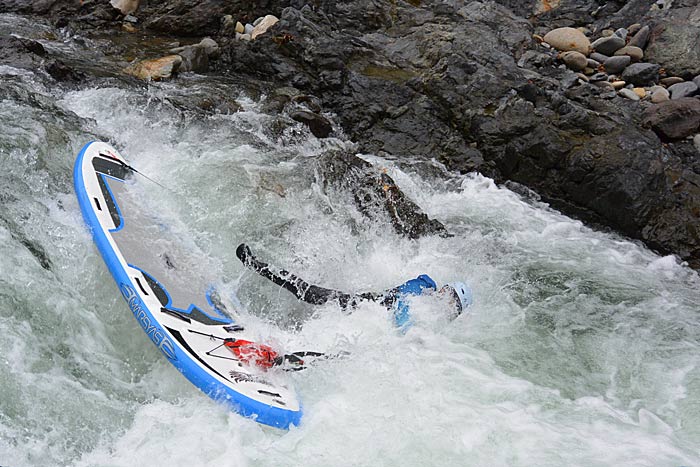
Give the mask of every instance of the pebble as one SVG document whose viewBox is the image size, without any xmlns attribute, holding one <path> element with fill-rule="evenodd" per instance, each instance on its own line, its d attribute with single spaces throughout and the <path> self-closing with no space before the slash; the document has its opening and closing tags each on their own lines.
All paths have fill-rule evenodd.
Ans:
<svg viewBox="0 0 700 467">
<path fill-rule="evenodd" d="M 651 103 L 658 103 L 670 100 L 670 96 L 668 90 L 662 87 L 657 87 L 657 89 L 654 89 L 651 94 Z"/>
<path fill-rule="evenodd" d="M 605 71 L 612 74 L 616 74 L 622 72 L 631 62 L 631 57 L 625 55 L 621 56 L 614 56 L 607 59 L 604 63 Z"/>
<path fill-rule="evenodd" d="M 628 44 L 630 46 L 634 46 L 638 47 L 642 49 L 646 47 L 650 34 L 650 30 L 649 26 L 645 26 L 639 30 L 630 40 Z"/>
<path fill-rule="evenodd" d="M 251 41 L 251 37 L 250 34 L 246 34 L 236 33 L 236 36 L 235 36 L 237 40 L 250 41 Z"/>
<path fill-rule="evenodd" d="M 657 83 L 659 78 L 659 72 L 661 68 L 658 64 L 646 63 L 635 63 L 628 66 L 624 71 L 622 75 L 622 79 L 637 86 L 643 86 Z"/>
<path fill-rule="evenodd" d="M 544 41 L 560 51 L 577 51 L 585 55 L 589 55 L 591 44 L 588 38 L 580 31 L 574 28 L 568 27 L 563 27 L 552 30 L 544 36 Z"/>
<path fill-rule="evenodd" d="M 248 23 L 244 25 L 244 30 L 243 34 L 252 34 L 254 27 L 252 24 Z"/>
<path fill-rule="evenodd" d="M 597 61 L 598 62 L 603 63 L 610 57 L 597 52 L 594 52 L 590 54 L 590 58 Z"/>
<path fill-rule="evenodd" d="M 693 139 L 693 142 L 695 147 L 698 152 L 700 152 L 700 134 L 696 134 Z"/>
<path fill-rule="evenodd" d="M 137 17 L 133 15 L 129 14 L 124 17 L 124 21 L 130 23 L 136 24 L 139 21 Z"/>
<path fill-rule="evenodd" d="M 698 87 L 695 83 L 691 81 L 686 82 L 678 83 L 668 87 L 668 91 L 670 92 L 672 100 L 679 99 L 685 97 L 691 97 L 698 91 Z"/>
<path fill-rule="evenodd" d="M 637 23 L 631 25 L 627 28 L 629 34 L 632 35 L 636 34 L 642 27 L 641 24 Z"/>
<path fill-rule="evenodd" d="M 611 83 L 610 83 L 606 81 L 597 81 L 592 83 L 594 85 L 599 88 L 607 90 L 614 92 L 615 90 Z"/>
<path fill-rule="evenodd" d="M 562 53 L 558 56 L 567 66 L 569 68 L 575 71 L 580 71 L 586 68 L 588 61 L 585 55 L 579 52 L 575 51 L 567 51 Z"/>
<path fill-rule="evenodd" d="M 663 86 L 669 87 L 678 83 L 680 83 L 684 82 L 683 78 L 677 77 L 668 77 L 661 79 L 660 82 Z"/>
<path fill-rule="evenodd" d="M 608 77 L 607 73 L 599 72 L 589 77 L 590 82 L 601 81 L 607 81 Z"/>
<path fill-rule="evenodd" d="M 589 80 L 589 79 L 585 74 L 581 73 L 577 73 L 576 75 L 577 77 L 585 82 L 588 82 Z"/>
<path fill-rule="evenodd" d="M 614 34 L 614 30 L 610 29 L 606 29 L 601 32 L 602 37 L 609 37 L 613 35 Z"/>
<path fill-rule="evenodd" d="M 264 17 L 261 17 L 257 18 L 253 23 L 253 27 L 258 26 L 259 23 L 263 21 Z"/>
<path fill-rule="evenodd" d="M 601 63 L 595 60 L 589 58 L 588 60 L 587 58 L 587 66 L 593 69 L 597 69 L 598 65 L 599 67 Z"/>
<path fill-rule="evenodd" d="M 599 38 L 598 40 L 594 41 L 591 45 L 595 50 L 597 52 L 610 56 L 616 51 L 625 46 L 625 40 L 616 35 L 613 35 L 606 37 Z"/>
<path fill-rule="evenodd" d="M 587 75 L 592 75 L 594 74 L 596 70 L 592 68 L 588 67 L 586 67 L 583 71 L 584 74 Z"/>
<path fill-rule="evenodd" d="M 640 99 L 642 99 L 646 97 L 646 92 L 645 88 L 639 87 L 635 87 L 634 89 L 633 87 L 633 92 L 638 95 Z"/>
<path fill-rule="evenodd" d="M 640 99 L 639 95 L 632 90 L 625 88 L 622 89 L 617 93 L 621 96 L 634 101 L 639 101 Z"/>
<path fill-rule="evenodd" d="M 628 30 L 624 28 L 619 28 L 613 33 L 624 40 L 626 40 L 626 39 L 628 35 Z"/>
<path fill-rule="evenodd" d="M 627 46 L 621 48 L 615 52 L 615 56 L 630 56 L 633 62 L 637 62 L 642 60 L 644 56 L 644 52 L 641 48 L 634 46 L 627 45 Z"/>
<path fill-rule="evenodd" d="M 618 90 L 623 89 L 627 82 L 618 80 L 619 81 L 615 81 L 611 82 L 612 85 L 614 89 Z"/>
<path fill-rule="evenodd" d="M 245 32 L 245 28 L 243 24 L 239 21 L 237 21 L 235 27 L 235 32 L 240 34 L 244 34 Z"/>
</svg>

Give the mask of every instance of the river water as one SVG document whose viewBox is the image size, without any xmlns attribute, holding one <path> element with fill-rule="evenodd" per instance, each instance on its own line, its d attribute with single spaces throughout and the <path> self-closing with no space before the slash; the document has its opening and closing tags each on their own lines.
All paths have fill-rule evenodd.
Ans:
<svg viewBox="0 0 700 467">
<path fill-rule="evenodd" d="M 122 466 L 145 465 L 307 466 L 700 466 L 700 298 L 698 274 L 671 257 L 662 257 L 622 237 L 589 229 L 531 197 L 527 200 L 481 176 L 447 173 L 438 163 L 390 160 L 363 154 L 379 170 L 386 170 L 411 199 L 455 234 L 452 238 L 428 237 L 415 241 L 396 236 L 388 221 L 365 219 L 345 192 L 324 191 L 313 158 L 328 148 L 352 146 L 341 138 L 319 141 L 299 126 L 276 133 L 274 119 L 258 111 L 266 96 L 252 96 L 232 81 L 186 75 L 170 83 L 132 86 L 110 77 L 68 90 L 48 86 L 39 73 L 1 66 L 0 75 L 0 466 Z M 246 321 L 265 339 L 285 349 L 348 352 L 348 356 L 291 375 L 306 412 L 301 426 L 284 433 L 242 418 L 204 396 L 163 359 L 130 314 L 89 236 L 72 189 L 72 166 L 79 148 L 94 138 L 111 141 L 134 166 L 166 187 L 145 181 L 146 189 L 187 248 L 197 253 L 225 293 L 242 301 Z M 290 295 L 241 267 L 233 251 L 244 240 L 264 258 L 318 284 L 350 291 L 383 290 L 425 272 L 441 283 L 461 279 L 474 287 L 475 302 L 468 315 L 446 323 L 435 302 L 415 300 L 416 324 L 405 336 L 393 330 L 385 309 L 367 303 L 348 316 L 332 305 L 318 307 L 297 303 Z M 241 113 L 208 115 L 181 109 L 171 98 L 196 94 L 227 94 L 242 106 Z M 0 24 L 35 33 L 37 27 L 3 16 Z M 52 47 L 74 47 L 69 39 Z"/>
</svg>

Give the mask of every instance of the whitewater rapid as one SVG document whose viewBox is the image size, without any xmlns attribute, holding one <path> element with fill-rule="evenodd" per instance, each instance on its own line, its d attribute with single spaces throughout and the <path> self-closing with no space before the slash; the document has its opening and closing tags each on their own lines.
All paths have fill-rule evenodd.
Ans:
<svg viewBox="0 0 700 467">
<path fill-rule="evenodd" d="M 365 153 L 364 158 L 387 172 L 428 215 L 443 222 L 454 237 L 409 240 L 396 235 L 388 222 L 366 220 L 345 192 L 324 191 L 313 158 L 328 148 L 352 146 L 341 138 L 319 141 L 298 125 L 278 136 L 269 130 L 273 118 L 260 112 L 260 102 L 228 82 L 184 76 L 177 82 L 130 88 L 111 81 L 71 91 L 48 90 L 31 72 L 2 67 L 0 79 L 0 466 L 45 466 L 220 465 L 231 466 L 685 466 L 700 465 L 700 298 L 698 274 L 671 256 L 660 257 L 639 244 L 612 234 L 595 231 L 554 211 L 534 197 L 524 198 L 479 175 L 447 173 L 437 162 L 392 160 Z M 188 249 L 196 250 L 226 293 L 241 300 L 247 320 L 265 339 L 285 349 L 349 353 L 291 376 L 305 410 L 302 425 L 287 432 L 264 427 L 228 411 L 199 392 L 159 354 L 128 310 L 90 238 L 72 190 L 72 163 L 81 146 L 93 139 L 110 140 L 133 165 L 166 187 L 150 184 L 147 189 Z M 367 303 L 349 315 L 332 305 L 316 307 L 296 302 L 291 295 L 241 267 L 233 251 L 243 241 L 266 259 L 321 285 L 352 291 L 383 290 L 426 272 L 439 283 L 462 279 L 474 288 L 475 303 L 468 314 L 449 324 L 430 300 L 415 300 L 417 324 L 404 336 L 394 330 L 384 308 Z M 168 99 L 174 94 L 225 86 L 242 106 L 241 113 L 205 116 L 180 109 Z"/>
</svg>

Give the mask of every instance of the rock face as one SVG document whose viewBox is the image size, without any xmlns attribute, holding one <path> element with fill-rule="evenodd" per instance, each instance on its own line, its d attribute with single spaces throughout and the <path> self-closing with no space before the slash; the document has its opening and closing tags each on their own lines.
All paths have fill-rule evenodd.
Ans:
<svg viewBox="0 0 700 467">
<path fill-rule="evenodd" d="M 414 203 L 403 194 L 390 176 L 375 168 L 371 164 L 348 152 L 330 151 L 322 156 L 317 162 L 322 179 L 320 181 L 325 190 L 340 189 L 349 191 L 352 195 L 358 210 L 369 218 L 381 221 L 383 217 L 387 218 L 397 233 L 413 239 L 428 234 L 437 234 L 443 236 L 450 236 L 445 227 L 438 221 L 430 218 Z"/>
<path fill-rule="evenodd" d="M 690 79 L 700 73 L 700 5 L 696 5 L 672 10 L 652 29 L 650 42 L 646 50 L 646 59 L 660 65 L 671 75 L 679 76 Z"/>
<path fill-rule="evenodd" d="M 663 140 L 678 140 L 686 137 L 691 136 L 700 131 L 700 100 L 692 98 L 681 98 L 676 100 L 672 100 L 653 105 L 644 111 L 643 118 L 643 124 L 652 128 Z"/>
</svg>

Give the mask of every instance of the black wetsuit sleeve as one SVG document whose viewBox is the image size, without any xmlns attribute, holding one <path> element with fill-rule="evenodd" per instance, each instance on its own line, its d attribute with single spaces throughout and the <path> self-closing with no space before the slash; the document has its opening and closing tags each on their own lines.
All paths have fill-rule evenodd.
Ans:
<svg viewBox="0 0 700 467">
<path fill-rule="evenodd" d="M 292 293 L 300 300 L 312 304 L 318 305 L 327 303 L 328 301 L 337 300 L 343 309 L 349 306 L 354 307 L 359 301 L 366 300 L 376 301 L 381 300 L 384 296 L 371 293 L 372 292 L 354 295 L 310 284 L 301 278 L 283 269 L 276 269 L 268 264 L 261 261 L 254 256 L 247 245 L 241 243 L 236 250 L 237 256 L 245 266 L 256 271 L 262 276 Z"/>
</svg>

